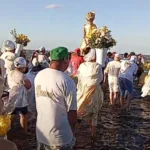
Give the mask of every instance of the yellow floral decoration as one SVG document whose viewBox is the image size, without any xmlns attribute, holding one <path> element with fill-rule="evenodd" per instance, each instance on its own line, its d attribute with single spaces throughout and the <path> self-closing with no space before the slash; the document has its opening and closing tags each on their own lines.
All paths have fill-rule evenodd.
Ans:
<svg viewBox="0 0 150 150">
<path fill-rule="evenodd" d="M 4 137 L 6 135 L 10 128 L 11 124 L 11 116 L 9 115 L 0 115 L 0 136 Z"/>
</svg>

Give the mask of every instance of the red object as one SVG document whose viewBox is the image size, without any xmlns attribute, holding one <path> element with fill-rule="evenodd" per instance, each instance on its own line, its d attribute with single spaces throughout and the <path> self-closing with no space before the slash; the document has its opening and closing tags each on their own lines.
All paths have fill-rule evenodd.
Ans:
<svg viewBox="0 0 150 150">
<path fill-rule="evenodd" d="M 78 48 L 73 51 L 76 53 L 79 57 L 80 55 L 80 48 Z"/>
<path fill-rule="evenodd" d="M 80 65 L 80 64 L 84 62 L 84 60 L 82 56 L 73 56 L 70 61 L 70 63 L 72 67 L 73 71 L 73 73 L 74 77 L 77 73 L 78 69 Z"/>
</svg>

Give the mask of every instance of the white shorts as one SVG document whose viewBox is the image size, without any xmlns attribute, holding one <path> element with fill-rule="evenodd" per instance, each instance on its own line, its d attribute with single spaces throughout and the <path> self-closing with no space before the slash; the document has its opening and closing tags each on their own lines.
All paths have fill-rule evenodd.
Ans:
<svg viewBox="0 0 150 150">
<path fill-rule="evenodd" d="M 109 91 L 111 92 L 115 92 L 113 93 L 118 92 L 119 92 L 119 85 L 117 81 L 109 81 Z"/>
</svg>

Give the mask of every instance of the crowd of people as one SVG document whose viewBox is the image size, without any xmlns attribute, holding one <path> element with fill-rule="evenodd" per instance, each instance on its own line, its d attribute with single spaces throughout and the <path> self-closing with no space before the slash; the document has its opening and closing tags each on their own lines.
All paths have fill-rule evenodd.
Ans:
<svg viewBox="0 0 150 150">
<path fill-rule="evenodd" d="M 91 142 L 95 141 L 98 116 L 104 100 L 104 95 L 103 90 L 105 90 L 108 84 L 109 90 L 110 107 L 115 108 L 120 98 L 120 110 L 129 110 L 133 91 L 133 83 L 134 79 L 138 79 L 144 71 L 140 68 L 142 61 L 142 55 L 137 55 L 134 53 L 125 53 L 123 57 L 121 54 L 108 52 L 106 60 L 105 67 L 101 67 L 101 65 L 96 62 L 96 51 L 87 46 L 84 51 L 84 56 L 81 56 L 79 48 L 74 51 L 70 52 L 64 47 L 58 47 L 47 53 L 45 48 L 43 47 L 33 53 L 31 59 L 27 60 L 25 55 L 22 52 L 19 57 L 15 53 L 15 44 L 11 41 L 6 41 L 3 45 L 4 52 L 1 54 L 0 67 L 1 74 L 0 83 L 1 100 L 0 101 L 0 110 L 1 114 L 18 115 L 20 116 L 20 124 L 25 134 L 31 134 L 28 131 L 28 123 L 29 113 L 33 115 L 37 119 L 36 128 L 36 134 L 38 146 L 37 147 L 38 150 L 72 150 L 75 145 L 76 140 L 75 131 L 76 124 L 84 121 L 91 126 Z M 16 150 L 17 148 L 12 142 L 3 139 L 7 137 L 0 137 L 0 142 L 4 150 Z M 12 122 L 13 124 L 13 117 Z"/>
</svg>

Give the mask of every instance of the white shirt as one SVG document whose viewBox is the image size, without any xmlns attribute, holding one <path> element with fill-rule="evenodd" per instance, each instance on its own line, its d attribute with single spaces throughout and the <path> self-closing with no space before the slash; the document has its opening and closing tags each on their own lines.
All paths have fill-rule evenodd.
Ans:
<svg viewBox="0 0 150 150">
<path fill-rule="evenodd" d="M 7 73 L 10 73 L 8 72 L 14 69 L 13 66 L 13 62 L 16 57 L 16 55 L 14 53 L 10 52 L 4 52 L 1 56 L 1 62 L 0 60 L 1 65 L 0 63 L 1 67 L 2 77 L 4 79 Z M 7 59 L 12 59 L 10 61 Z"/>
<path fill-rule="evenodd" d="M 12 101 L 14 101 L 14 106 L 18 108 L 23 107 L 29 106 L 28 105 L 28 101 L 27 94 L 28 96 L 28 91 L 24 85 L 24 81 L 27 79 L 26 75 L 18 71 L 14 70 L 12 72 L 11 70 L 8 74 L 7 78 L 7 82 L 9 90 L 8 89 L 9 93 L 9 99 L 10 103 Z"/>
<path fill-rule="evenodd" d="M 125 78 L 132 82 L 133 82 L 133 78 L 135 74 L 136 75 L 138 68 L 138 67 L 135 63 L 128 60 L 124 61 L 121 62 L 121 67 L 119 77 Z"/>
<path fill-rule="evenodd" d="M 38 54 L 38 62 L 40 63 L 44 61 L 45 59 L 46 61 L 46 56 L 41 54 Z"/>
<path fill-rule="evenodd" d="M 66 71 L 65 72 L 67 75 L 71 76 L 73 73 L 73 68 L 71 64 L 70 63 Z"/>
<path fill-rule="evenodd" d="M 77 110 L 76 91 L 76 89 L 75 84 L 71 78 L 63 73 L 63 72 L 48 68 L 47 68 L 38 73 L 35 79 L 35 86 L 36 106 L 38 115 L 37 116 L 37 124 L 36 128 L 37 140 L 42 143 L 47 145 L 54 146 L 60 146 L 68 144 L 72 141 L 73 137 L 72 131 L 68 120 L 68 112 L 71 110 Z"/>
<path fill-rule="evenodd" d="M 26 74 L 26 76 L 28 79 L 28 81 L 29 79 L 31 83 L 31 87 L 29 91 L 28 89 L 28 93 L 29 105 L 30 108 L 34 106 L 35 106 L 35 91 L 34 84 L 34 80 L 37 74 L 37 72 L 32 72 L 32 70 L 28 70 L 30 71 Z"/>
<path fill-rule="evenodd" d="M 108 78 L 109 82 L 113 82 L 111 81 L 116 82 L 118 81 L 118 79 L 120 68 L 121 66 L 119 61 L 114 61 L 116 60 L 109 62 L 107 65 L 105 72 L 108 73 Z"/>
</svg>

